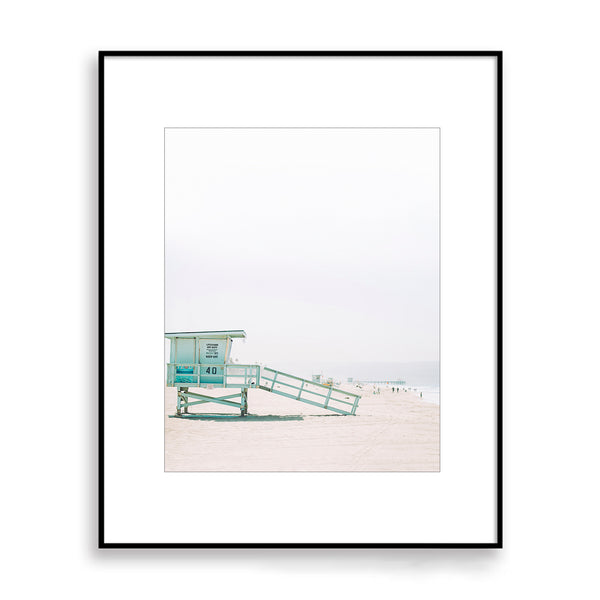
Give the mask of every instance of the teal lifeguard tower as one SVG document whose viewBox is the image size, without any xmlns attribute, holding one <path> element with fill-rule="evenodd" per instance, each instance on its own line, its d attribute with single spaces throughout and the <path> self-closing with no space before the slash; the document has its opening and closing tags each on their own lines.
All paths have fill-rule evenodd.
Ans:
<svg viewBox="0 0 600 600">
<path fill-rule="evenodd" d="M 168 416 L 182 418 L 203 418 L 211 415 L 188 412 L 189 407 L 209 402 L 239 408 L 242 418 L 248 414 L 248 389 L 256 388 L 344 415 L 355 415 L 360 396 L 356 394 L 259 365 L 244 365 L 230 362 L 231 347 L 234 339 L 247 337 L 245 331 L 240 330 L 224 331 L 175 332 L 164 334 L 170 341 L 170 358 L 167 368 L 167 387 L 177 387 L 177 403 L 176 414 Z M 236 393 L 215 397 L 195 392 L 189 392 L 190 388 L 229 388 L 238 389 Z"/>
</svg>

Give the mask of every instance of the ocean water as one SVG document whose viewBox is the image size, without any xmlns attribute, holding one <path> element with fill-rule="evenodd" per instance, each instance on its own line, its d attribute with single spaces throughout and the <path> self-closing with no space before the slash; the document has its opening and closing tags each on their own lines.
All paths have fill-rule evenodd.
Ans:
<svg viewBox="0 0 600 600">
<path fill-rule="evenodd" d="M 440 400 L 440 393 L 439 389 L 435 390 L 436 389 L 422 388 L 417 388 L 417 391 L 421 393 L 421 397 L 423 401 L 430 402 L 435 404 L 439 404 Z"/>
</svg>

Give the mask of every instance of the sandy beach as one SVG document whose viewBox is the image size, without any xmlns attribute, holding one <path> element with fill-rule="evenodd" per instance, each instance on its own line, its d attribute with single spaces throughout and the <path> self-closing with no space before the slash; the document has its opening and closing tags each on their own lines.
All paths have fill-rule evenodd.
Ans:
<svg viewBox="0 0 600 600">
<path fill-rule="evenodd" d="M 439 471 L 439 405 L 421 400 L 415 392 L 394 392 L 381 386 L 381 394 L 372 394 L 372 386 L 361 391 L 349 384 L 338 387 L 363 394 L 355 417 L 339 415 L 258 389 L 249 390 L 249 413 L 247 417 L 211 417 L 190 420 L 167 417 L 175 413 L 176 388 L 165 388 L 165 471 L 372 471 Z M 239 411 L 215 404 L 207 404 L 192 407 L 194 413 L 214 413 L 239 415 Z M 202 390 L 208 395 L 222 395 L 224 390 Z"/>
</svg>

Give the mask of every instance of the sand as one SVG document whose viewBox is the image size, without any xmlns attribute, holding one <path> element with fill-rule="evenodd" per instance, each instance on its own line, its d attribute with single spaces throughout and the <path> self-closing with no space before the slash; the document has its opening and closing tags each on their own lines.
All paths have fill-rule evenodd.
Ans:
<svg viewBox="0 0 600 600">
<path fill-rule="evenodd" d="M 364 391 L 355 417 L 339 415 L 258 389 L 249 389 L 249 415 L 245 417 L 193 419 L 167 418 L 176 412 L 176 388 L 165 388 L 165 471 L 439 471 L 439 405 L 420 400 L 417 394 L 409 391 L 396 393 L 381 387 L 381 394 L 372 394 L 372 388 Z M 204 404 L 189 408 L 196 413 L 226 413 L 239 416 L 239 410 L 216 404 Z M 225 395 L 229 390 L 203 391 L 207 395 Z M 341 389 L 360 392 L 349 384 Z"/>
</svg>

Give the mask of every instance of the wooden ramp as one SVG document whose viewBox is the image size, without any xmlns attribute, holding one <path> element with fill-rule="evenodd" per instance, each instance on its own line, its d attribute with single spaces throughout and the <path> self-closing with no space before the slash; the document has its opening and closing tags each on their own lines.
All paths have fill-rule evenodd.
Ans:
<svg viewBox="0 0 600 600">
<path fill-rule="evenodd" d="M 342 415 L 355 415 L 361 395 L 359 395 L 326 385 L 318 383 L 266 367 L 260 368 L 259 388 L 294 400 L 319 407 Z"/>
</svg>

